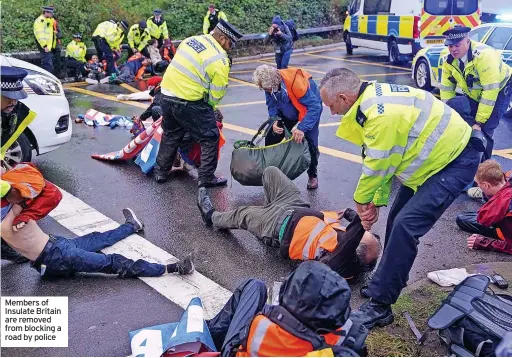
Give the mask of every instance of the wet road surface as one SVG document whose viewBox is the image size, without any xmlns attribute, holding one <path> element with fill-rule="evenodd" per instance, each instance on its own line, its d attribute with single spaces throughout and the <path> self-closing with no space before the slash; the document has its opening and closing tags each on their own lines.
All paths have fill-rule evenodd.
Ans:
<svg viewBox="0 0 512 358">
<path fill-rule="evenodd" d="M 144 175 L 134 163 L 109 163 L 91 159 L 91 153 L 106 153 L 120 149 L 130 141 L 130 132 L 123 128 L 89 127 L 84 124 L 73 124 L 73 138 L 69 143 L 55 151 L 36 158 L 35 162 L 48 179 L 101 213 L 118 222 L 123 223 L 122 208 L 131 207 L 145 222 L 144 238 L 174 256 L 181 257 L 192 251 L 196 251 L 196 270 L 230 291 L 246 278 L 258 278 L 270 285 L 287 274 L 294 265 L 279 257 L 275 249 L 266 247 L 251 235 L 238 229 L 228 232 L 213 231 L 205 227 L 197 210 L 195 173 L 181 173 L 163 185 L 156 184 L 152 178 Z M 54 295 L 69 296 L 69 348 L 3 348 L 2 356 L 125 356 L 130 354 L 128 332 L 140 328 L 179 320 L 183 309 L 138 279 L 120 279 L 103 275 L 78 275 L 70 279 L 42 280 L 28 264 L 18 265 L 2 261 L 2 295 Z M 222 151 L 217 173 L 230 179 L 228 187 L 209 190 L 218 211 L 264 202 L 262 188 L 244 187 L 230 178 L 229 167 L 233 143 L 240 139 L 249 139 L 252 133 L 267 117 L 264 94 L 251 84 L 252 72 L 261 63 L 273 63 L 272 59 L 234 63 L 228 92 L 220 107 L 224 115 L 226 143 Z M 321 119 L 320 144 L 323 148 L 319 161 L 319 190 L 306 191 L 307 174 L 303 174 L 295 182 L 314 209 L 335 210 L 353 206 L 352 194 L 360 174 L 360 148 L 335 137 L 339 116 L 333 116 L 325 106 Z M 410 276 L 411 282 L 424 278 L 429 271 L 492 261 L 512 261 L 509 256 L 467 250 L 465 242 L 467 235 L 457 229 L 454 216 L 460 211 L 477 209 L 480 204 L 463 196 L 459 197 L 429 233 L 420 242 L 418 256 Z M 348 57 L 343 47 L 293 56 L 290 65 L 306 68 L 318 82 L 329 69 L 343 66 L 353 70 L 365 80 L 414 85 L 409 66 L 391 66 L 381 54 L 359 49 L 357 55 Z M 131 116 L 141 113 L 145 104 L 120 103 L 104 97 L 130 92 L 130 88 L 112 85 L 78 86 L 66 90 L 70 105 L 72 119 L 92 108 L 105 112 Z M 512 148 L 512 122 L 503 122 L 495 134 L 496 149 L 508 153 L 507 149 Z M 69 237 L 75 236 L 49 216 L 40 223 L 46 232 Z M 388 208 L 383 208 L 374 231 L 383 237 Z M 505 155 L 496 157 L 508 171 L 512 168 L 512 161 Z M 134 87 L 144 89 L 145 83 L 134 83 Z M 352 295 L 359 300 L 357 291 Z"/>
</svg>

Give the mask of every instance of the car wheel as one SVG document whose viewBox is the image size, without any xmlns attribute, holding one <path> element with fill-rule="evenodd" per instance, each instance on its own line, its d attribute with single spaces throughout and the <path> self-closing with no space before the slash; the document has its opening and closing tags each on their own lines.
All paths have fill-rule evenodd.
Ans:
<svg viewBox="0 0 512 358">
<path fill-rule="evenodd" d="M 346 32 L 344 38 L 344 39 L 346 46 L 346 51 L 348 55 L 352 55 L 353 53 L 353 47 L 351 42 L 350 33 L 348 32 Z"/>
<path fill-rule="evenodd" d="M 388 47 L 389 61 L 393 63 L 393 64 L 400 65 L 405 63 L 406 62 L 401 59 L 401 55 L 396 40 L 391 40 L 388 45 Z"/>
<path fill-rule="evenodd" d="M 4 159 L 4 163 L 8 170 L 10 169 L 20 162 L 30 162 L 32 158 L 32 146 L 29 140 L 23 132 L 6 152 Z"/>
<path fill-rule="evenodd" d="M 429 91 L 432 89 L 431 82 L 431 78 L 429 66 L 425 59 L 419 59 L 414 70 L 414 76 L 415 82 L 417 87 L 424 90 Z"/>
</svg>

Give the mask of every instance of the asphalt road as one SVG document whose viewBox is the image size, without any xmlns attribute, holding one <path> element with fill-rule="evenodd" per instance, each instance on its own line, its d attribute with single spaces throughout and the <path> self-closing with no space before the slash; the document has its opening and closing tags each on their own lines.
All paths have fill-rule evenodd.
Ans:
<svg viewBox="0 0 512 358">
<path fill-rule="evenodd" d="M 36 158 L 35 162 L 49 180 L 115 221 L 122 222 L 121 208 L 132 207 L 146 223 L 144 238 L 174 256 L 181 257 L 196 250 L 196 267 L 199 272 L 230 291 L 246 278 L 260 278 L 270 285 L 287 274 L 294 265 L 279 257 L 276 251 L 263 245 L 250 234 L 236 230 L 229 233 L 214 231 L 204 227 L 196 206 L 196 183 L 194 174 L 183 174 L 160 186 L 132 163 L 112 164 L 91 159 L 91 153 L 105 153 L 120 149 L 130 141 L 130 133 L 123 128 L 89 127 L 84 124 L 74 124 L 72 140 L 58 150 Z M 69 348 L 3 348 L 1 356 L 125 356 L 130 354 L 128 332 L 139 328 L 179 320 L 181 308 L 138 279 L 120 279 L 103 275 L 79 275 L 70 279 L 43 280 L 28 264 L 18 265 L 2 261 L 2 295 L 25 296 L 39 296 L 52 295 L 69 296 Z M 360 154 L 360 149 L 334 136 L 339 118 L 324 108 L 321 121 L 320 143 L 324 148 L 319 160 L 319 190 L 306 191 L 307 174 L 295 180 L 305 198 L 311 201 L 312 207 L 323 210 L 334 210 L 353 206 L 352 195 L 360 173 L 360 165 L 352 159 Z M 509 256 L 468 250 L 464 242 L 467 235 L 457 229 L 454 216 L 460 211 L 477 209 L 479 204 L 463 196 L 459 197 L 429 233 L 421 239 L 418 256 L 410 276 L 410 282 L 423 278 L 428 271 L 494 261 L 512 261 Z M 226 125 L 225 134 L 227 142 L 222 151 L 217 173 L 230 178 L 229 167 L 232 145 L 237 140 L 250 138 L 250 130 L 256 129 L 267 117 L 263 93 L 250 84 L 252 71 L 263 62 L 274 62 L 269 60 L 238 63 L 233 66 L 231 86 L 221 106 Z M 343 48 L 292 56 L 291 66 L 304 66 L 318 81 L 330 69 L 343 66 L 351 69 L 366 80 L 413 85 L 409 68 L 390 65 L 384 55 L 359 49 L 356 55 L 348 57 Z M 82 86 L 78 90 L 70 88 L 66 92 L 71 108 L 72 118 L 93 108 L 103 112 L 127 115 L 139 114 L 142 109 L 134 105 L 116 102 L 104 97 L 130 92 L 127 88 L 113 85 Z M 261 203 L 264 197 L 261 188 L 244 187 L 232 179 L 227 187 L 210 190 L 214 204 L 221 211 L 244 205 Z M 504 122 L 495 134 L 496 150 L 512 148 L 512 124 Z M 40 223 L 44 231 L 59 235 L 73 237 L 72 233 L 51 218 L 46 218 Z M 374 231 L 383 237 L 387 211 L 385 207 Z M 496 156 L 506 170 L 512 169 L 512 161 L 502 156 Z M 144 82 L 132 85 L 144 89 Z"/>
</svg>

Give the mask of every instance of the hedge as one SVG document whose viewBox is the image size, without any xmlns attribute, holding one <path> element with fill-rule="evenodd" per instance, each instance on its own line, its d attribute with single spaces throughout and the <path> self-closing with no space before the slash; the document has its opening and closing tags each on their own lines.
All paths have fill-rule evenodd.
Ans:
<svg viewBox="0 0 512 358">
<path fill-rule="evenodd" d="M 203 19 L 210 1 L 186 0 L 155 0 L 151 1 L 131 0 L 54 0 L 48 3 L 55 5 L 56 13 L 63 35 L 63 47 L 69 42 L 73 33 L 81 31 L 87 44 L 91 45 L 90 38 L 98 23 L 112 18 L 119 19 L 126 19 L 130 25 L 151 16 L 153 8 L 163 8 L 171 38 L 182 39 L 202 32 Z M 217 7 L 225 12 L 229 21 L 245 33 L 254 33 L 265 32 L 270 25 L 274 15 L 279 14 L 284 19 L 294 19 L 298 28 L 306 28 L 340 24 L 343 8 L 349 0 L 226 0 L 216 2 Z M 1 18 L 2 52 L 36 50 L 33 28 L 34 20 L 41 14 L 41 7 L 49 2 L 38 0 L 2 0 Z"/>
</svg>

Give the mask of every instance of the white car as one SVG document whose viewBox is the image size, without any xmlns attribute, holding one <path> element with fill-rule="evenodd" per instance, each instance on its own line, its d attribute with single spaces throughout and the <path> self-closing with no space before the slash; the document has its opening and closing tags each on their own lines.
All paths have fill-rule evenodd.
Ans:
<svg viewBox="0 0 512 358">
<path fill-rule="evenodd" d="M 21 162 L 32 161 L 32 149 L 39 155 L 52 151 L 71 140 L 72 132 L 72 123 L 70 116 L 69 103 L 65 96 L 62 84 L 55 76 L 43 69 L 30 63 L 10 57 L 0 56 L 0 65 L 20 68 L 26 70 L 28 74 L 24 81 L 24 88 L 29 97 L 21 101 L 37 114 L 34 120 L 11 147 L 7 152 L 4 160 L 7 166 L 11 166 L 16 163 Z"/>
</svg>

